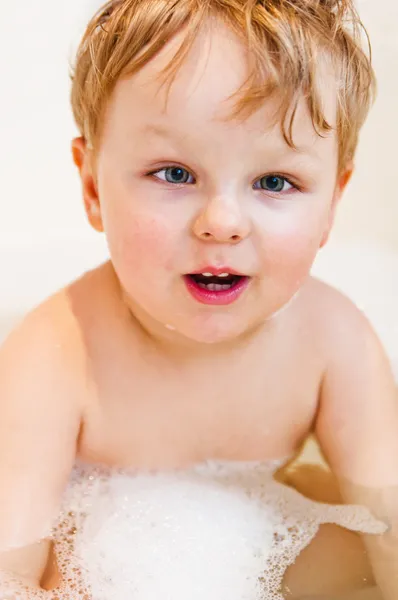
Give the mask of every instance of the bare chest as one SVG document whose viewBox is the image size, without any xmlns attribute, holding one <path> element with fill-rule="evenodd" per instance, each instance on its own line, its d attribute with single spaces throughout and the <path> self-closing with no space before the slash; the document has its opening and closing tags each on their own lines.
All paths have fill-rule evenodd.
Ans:
<svg viewBox="0 0 398 600">
<path fill-rule="evenodd" d="M 179 467 L 209 459 L 238 460 L 264 460 L 292 455 L 310 429 L 316 411 L 320 377 L 317 369 L 307 367 L 302 362 L 292 363 L 287 357 L 271 363 L 266 368 L 255 360 L 250 365 L 245 361 L 227 364 L 184 366 L 178 368 L 142 361 L 131 371 L 120 365 L 115 369 L 104 370 L 97 380 L 87 413 L 80 442 L 80 453 L 83 459 L 107 464 L 151 469 Z"/>
</svg>

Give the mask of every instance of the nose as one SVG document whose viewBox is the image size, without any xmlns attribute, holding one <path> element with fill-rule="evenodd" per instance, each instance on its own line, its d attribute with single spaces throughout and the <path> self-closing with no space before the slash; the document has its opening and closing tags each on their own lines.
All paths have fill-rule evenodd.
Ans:
<svg viewBox="0 0 398 600">
<path fill-rule="evenodd" d="M 208 201 L 194 222 L 193 231 L 196 237 L 202 240 L 213 242 L 236 244 L 242 241 L 249 236 L 251 228 L 249 216 L 242 209 L 237 199 L 229 197 L 215 196 Z"/>
</svg>

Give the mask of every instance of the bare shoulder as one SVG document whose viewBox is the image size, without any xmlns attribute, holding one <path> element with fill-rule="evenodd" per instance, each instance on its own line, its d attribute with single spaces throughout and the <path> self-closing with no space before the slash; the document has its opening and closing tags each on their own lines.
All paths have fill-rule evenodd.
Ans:
<svg viewBox="0 0 398 600">
<path fill-rule="evenodd" d="M 317 337 L 323 349 L 325 360 L 324 380 L 323 384 L 324 394 L 338 404 L 347 397 L 347 390 L 351 389 L 351 398 L 358 397 L 362 403 L 367 395 L 372 402 L 380 394 L 365 394 L 363 388 L 368 390 L 378 387 L 384 387 L 388 391 L 384 397 L 392 397 L 397 395 L 391 365 L 386 352 L 375 330 L 367 317 L 349 298 L 339 291 L 315 279 L 310 282 L 306 291 L 307 297 L 306 301 L 317 324 Z M 333 393 L 325 393 L 332 388 L 339 389 Z"/>
<path fill-rule="evenodd" d="M 303 294 L 306 302 L 311 303 L 311 309 L 323 315 L 325 310 L 331 311 L 331 316 L 338 315 L 343 311 L 354 312 L 359 315 L 362 315 L 362 313 L 352 300 L 349 299 L 343 292 L 321 280 L 314 277 L 310 277 L 303 289 Z"/>
<path fill-rule="evenodd" d="M 47 533 L 58 510 L 60 499 L 74 463 L 83 407 L 84 385 L 84 350 L 66 291 L 61 291 L 31 312 L 14 330 L 0 348 L 0 550 L 30 544 Z"/>
<path fill-rule="evenodd" d="M 68 298 L 68 290 L 65 289 L 51 297 L 29 313 L 14 329 L 0 348 L 0 378 L 2 389 L 0 400 L 0 406 L 5 400 L 4 385 L 22 385 L 23 380 L 31 391 L 36 384 L 47 387 L 53 384 L 58 387 L 59 378 L 67 380 L 71 386 L 75 378 L 71 376 L 82 357 L 81 335 Z"/>
<path fill-rule="evenodd" d="M 59 415 L 65 402 L 68 414 L 81 414 L 84 408 L 89 382 L 89 361 L 87 341 L 89 337 L 89 331 L 103 322 L 106 311 L 111 312 L 112 294 L 116 296 L 110 269 L 103 265 L 84 275 L 48 299 L 29 313 L 13 331 L 0 347 L 0 410 L 4 410 L 8 406 L 10 397 L 14 397 L 13 405 L 27 403 L 33 413 L 37 407 L 44 409 L 43 420 L 51 419 L 51 407 L 55 407 Z"/>
<path fill-rule="evenodd" d="M 347 351 L 356 347 L 365 351 L 370 345 L 374 345 L 381 349 L 377 336 L 369 320 L 356 304 L 342 292 L 322 281 L 311 277 L 303 290 L 302 305 L 302 311 L 312 320 L 314 333 L 325 350 L 325 358 L 331 361 L 336 353 L 340 353 L 343 349 Z"/>
</svg>

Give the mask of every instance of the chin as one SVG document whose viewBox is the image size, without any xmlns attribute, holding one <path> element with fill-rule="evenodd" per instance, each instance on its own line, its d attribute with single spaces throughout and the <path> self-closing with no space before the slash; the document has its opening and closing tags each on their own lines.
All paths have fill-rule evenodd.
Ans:
<svg viewBox="0 0 398 600">
<path fill-rule="evenodd" d="M 187 323 L 185 327 L 182 323 L 178 328 L 180 333 L 193 342 L 211 345 L 233 342 L 243 337 L 252 332 L 259 326 L 262 326 L 260 322 L 255 323 L 242 320 L 235 316 L 229 315 L 217 315 L 207 318 L 206 320 L 198 318 L 193 322 Z"/>
<path fill-rule="evenodd" d="M 174 329 L 177 334 L 184 337 L 191 342 L 210 345 L 228 343 L 232 343 L 258 332 L 276 317 L 287 309 L 298 293 L 274 300 L 271 304 L 265 298 L 258 302 L 252 304 L 250 308 L 248 306 L 242 311 L 223 309 L 208 313 L 190 314 L 181 315 L 177 323 L 170 316 L 170 322 L 174 322 Z"/>
</svg>

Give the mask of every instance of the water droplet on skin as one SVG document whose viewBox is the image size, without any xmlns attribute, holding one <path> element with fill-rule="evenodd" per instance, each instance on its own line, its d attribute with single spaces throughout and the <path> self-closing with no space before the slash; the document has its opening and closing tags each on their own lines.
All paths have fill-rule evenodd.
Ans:
<svg viewBox="0 0 398 600">
<path fill-rule="evenodd" d="M 267 321 L 270 321 L 274 319 L 288 309 L 298 296 L 301 290 L 298 290 L 286 303 L 267 318 Z"/>
</svg>

